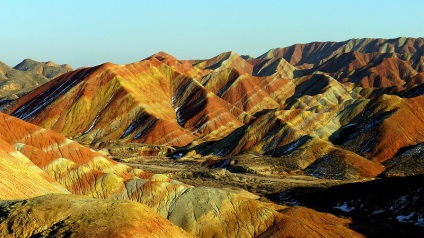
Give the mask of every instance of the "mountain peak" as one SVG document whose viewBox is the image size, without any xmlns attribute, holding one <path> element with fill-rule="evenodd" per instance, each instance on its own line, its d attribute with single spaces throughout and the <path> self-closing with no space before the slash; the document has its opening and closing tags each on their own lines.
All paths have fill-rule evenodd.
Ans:
<svg viewBox="0 0 424 238">
<path fill-rule="evenodd" d="M 156 58 L 160 60 L 163 59 L 169 58 L 176 59 L 175 57 L 168 53 L 164 51 L 159 51 L 161 52 L 158 52 L 154 54 L 147 58 Z"/>
<path fill-rule="evenodd" d="M 64 73 L 72 71 L 72 68 L 68 65 L 67 64 L 59 65 L 51 61 L 43 62 L 39 62 L 29 58 L 27 58 L 13 68 L 17 70 L 34 72 L 34 73 L 42 75 L 47 78 L 53 78 Z"/>
<path fill-rule="evenodd" d="M 202 66 L 206 69 L 213 70 L 230 68 L 234 68 L 238 70 L 239 71 L 247 73 L 251 73 L 254 67 L 239 55 L 236 53 L 232 51 L 228 51 L 220 54 L 204 62 Z"/>
</svg>

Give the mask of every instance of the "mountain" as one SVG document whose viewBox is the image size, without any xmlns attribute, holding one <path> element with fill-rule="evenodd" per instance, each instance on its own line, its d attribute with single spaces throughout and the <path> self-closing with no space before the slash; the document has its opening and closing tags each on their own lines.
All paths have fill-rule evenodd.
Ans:
<svg viewBox="0 0 424 238">
<path fill-rule="evenodd" d="M 388 40 L 380 39 L 354 39 L 342 42 L 317 42 L 274 49 L 255 59 L 240 56 L 233 52 L 227 52 L 206 60 L 179 60 L 163 51 L 138 62 L 126 65 L 116 65 L 109 63 L 66 73 L 43 85 L 16 102 L 7 113 L 96 148 L 103 148 L 112 143 L 136 143 L 171 146 L 178 149 L 172 155 L 181 155 L 188 157 L 213 156 L 229 157 L 247 155 L 241 161 L 239 156 L 233 163 L 240 161 L 246 170 L 259 172 L 250 161 L 248 154 L 255 153 L 275 159 L 263 160 L 261 166 L 276 173 L 298 171 L 320 177 L 343 179 L 373 178 L 384 172 L 388 163 L 392 170 L 397 166 L 390 162 L 400 151 L 423 142 L 424 123 L 423 118 L 423 62 L 424 38 L 397 38 Z M 416 169 L 413 174 L 423 173 L 423 169 Z M 409 169 L 406 165 L 398 169 Z M 409 174 L 409 170 L 399 172 Z M 410 122 L 404 123 L 406 117 Z"/>
<path fill-rule="evenodd" d="M 72 68 L 68 65 L 58 65 L 50 61 L 48 62 L 38 62 L 30 59 L 26 59 L 13 68 L 0 61 L 0 108 L 4 108 L 6 107 L 15 100 L 37 87 L 64 73 L 72 71 Z"/>
<path fill-rule="evenodd" d="M 275 48 L 258 57 L 259 59 L 279 58 L 283 58 L 289 62 L 290 64 L 304 68 L 309 68 L 320 64 L 338 55 L 349 52 L 372 53 L 380 53 L 378 54 L 393 53 L 402 56 L 403 59 L 412 59 L 419 60 L 424 50 L 424 38 L 412 38 L 400 37 L 393 39 L 378 39 L 372 38 L 352 39 L 340 42 L 315 42 L 304 44 L 297 44 L 283 48 Z"/>
<path fill-rule="evenodd" d="M 59 65 L 51 61 L 45 62 L 38 62 L 31 59 L 25 59 L 20 63 L 14 67 L 13 66 L 14 69 L 26 72 L 34 72 L 43 76 L 49 79 L 51 79 L 65 73 L 72 71 L 72 68 L 67 64 Z"/>
</svg>

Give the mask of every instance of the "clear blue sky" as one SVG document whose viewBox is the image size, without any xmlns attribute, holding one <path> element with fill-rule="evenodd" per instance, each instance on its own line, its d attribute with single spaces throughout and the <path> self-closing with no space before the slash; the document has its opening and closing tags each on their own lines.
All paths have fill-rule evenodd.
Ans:
<svg viewBox="0 0 424 238">
<path fill-rule="evenodd" d="M 305 43 L 315 41 L 341 41 L 353 38 L 371 37 L 375 38 L 424 37 L 424 0 L 357 0 L 353 1 L 333 0 L 272 0 L 251 1 L 247 0 L 214 0 L 209 1 L 169 0 L 132 1 L 128 0 L 48 0 L 38 1 L 2 0 L 0 6 L 0 60 L 12 67 L 27 57 L 39 61 L 53 61 L 60 64 L 67 63 L 73 67 L 92 66 L 108 61 L 121 64 L 137 61 L 160 51 L 165 51 L 180 59 L 194 59 L 209 58 L 226 51 L 234 51 L 239 54 L 249 54 L 256 57 L 272 48 L 283 47 L 298 43 Z"/>
</svg>

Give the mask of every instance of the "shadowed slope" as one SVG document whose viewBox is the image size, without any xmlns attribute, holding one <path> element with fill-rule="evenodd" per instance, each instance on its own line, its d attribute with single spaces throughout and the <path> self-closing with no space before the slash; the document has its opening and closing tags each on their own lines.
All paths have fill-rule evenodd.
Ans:
<svg viewBox="0 0 424 238">
<path fill-rule="evenodd" d="M 352 228 L 363 231 L 365 235 L 372 237 L 378 237 L 382 236 L 387 237 L 421 237 L 424 230 L 424 204 L 422 198 L 424 194 L 423 186 L 424 184 L 424 175 L 406 177 L 388 178 L 365 182 L 361 182 L 339 185 L 324 189 L 312 187 L 306 188 L 297 188 L 289 190 L 279 194 L 273 198 L 285 202 L 294 202 L 321 211 L 330 212 L 352 217 L 358 224 L 351 225 Z M 373 225 L 375 229 L 370 229 Z"/>
<path fill-rule="evenodd" d="M 317 213 L 311 209 L 300 207 L 291 207 L 282 211 L 283 216 L 277 218 L 278 222 L 265 232 L 257 237 L 288 237 L 319 237 L 323 236 L 332 237 L 366 237 L 352 230 L 346 229 L 346 225 L 350 224 L 352 220 L 340 218 L 330 214 L 322 213 Z"/>
<path fill-rule="evenodd" d="M 251 74 L 254 67 L 240 56 L 234 52 L 225 52 L 215 57 L 205 61 L 195 64 L 195 67 L 203 69 L 214 70 L 221 70 L 231 68 L 233 68 L 239 71 L 246 73 Z"/>
<path fill-rule="evenodd" d="M 367 88 L 378 87 L 376 88 L 396 86 L 400 88 L 421 82 L 418 73 L 410 62 L 397 58 L 396 54 L 382 54 L 378 53 L 364 54 L 357 52 L 350 52 L 330 59 L 314 70 L 318 70 L 330 73 L 340 81 L 343 82 L 352 82 L 356 86 Z"/>
<path fill-rule="evenodd" d="M 24 98 L 12 115 L 28 120 L 45 128 L 50 128 L 61 133 L 66 136 L 74 138 L 87 143 L 123 139 L 148 143 L 165 144 L 170 141 L 177 145 L 184 145 L 193 140 L 193 136 L 175 123 L 176 116 L 171 102 L 172 88 L 170 81 L 174 73 L 170 68 L 154 59 L 151 61 L 145 61 L 124 66 L 105 64 L 98 67 L 79 70 L 70 74 L 66 74 L 41 88 Z M 145 135 L 151 127 L 159 127 L 164 130 L 150 130 L 161 134 L 159 135 Z"/>
<path fill-rule="evenodd" d="M 12 115 L 25 119 L 40 126 L 54 130 L 85 143 L 96 143 L 119 140 L 152 144 L 173 145 L 181 146 L 189 143 L 199 136 L 204 136 L 214 132 L 220 137 L 224 136 L 241 124 L 230 111 L 231 105 L 212 94 L 195 80 L 179 73 L 169 66 L 158 61 L 157 56 L 144 61 L 123 66 L 107 64 L 95 68 L 85 69 L 64 75 L 53 82 L 27 96 L 13 109 Z M 186 110 L 191 111 L 187 116 Z"/>
<path fill-rule="evenodd" d="M 272 77 L 256 77 L 248 74 L 244 74 L 234 69 L 228 69 L 209 74 L 202 79 L 202 84 L 209 90 L 229 103 L 232 107 L 246 112 L 252 115 L 255 113 L 264 109 L 271 109 L 279 107 L 293 92 L 294 86 L 289 79 L 285 79 L 274 76 Z"/>
</svg>

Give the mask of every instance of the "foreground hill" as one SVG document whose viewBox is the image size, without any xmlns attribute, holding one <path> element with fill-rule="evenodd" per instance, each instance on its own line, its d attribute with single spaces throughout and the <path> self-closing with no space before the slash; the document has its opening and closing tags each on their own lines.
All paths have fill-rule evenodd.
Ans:
<svg viewBox="0 0 424 238">
<path fill-rule="evenodd" d="M 0 225 L 0 235 L 3 237 L 194 237 L 187 233 L 146 206 L 136 202 L 121 200 L 111 200 L 97 199 L 73 195 L 46 195 L 38 197 L 24 200 L 0 201 L 0 218 L 2 222 Z"/>
<path fill-rule="evenodd" d="M 384 172 L 387 166 L 401 174 L 412 174 L 409 167 L 390 162 L 403 150 L 424 142 L 423 97 L 422 83 L 424 78 L 424 40 L 420 38 L 399 38 L 390 40 L 378 39 L 354 39 L 343 42 L 319 42 L 274 49 L 257 58 L 242 57 L 233 52 L 227 52 L 207 60 L 178 60 L 163 51 L 141 61 L 126 65 L 116 65 L 109 63 L 64 74 L 38 88 L 16 102 L 15 106 L 7 111 L 12 115 L 48 129 L 53 130 L 82 143 L 101 148 L 113 143 L 139 143 L 170 146 L 178 148 L 174 155 L 181 155 L 194 159 L 207 155 L 227 157 L 251 154 L 265 155 L 272 159 L 261 161 L 262 171 L 255 168 L 252 162 L 257 159 L 238 160 L 246 170 L 258 173 L 266 170 L 275 173 L 298 171 L 316 176 L 334 178 L 373 178 Z M 423 168 L 414 170 L 414 174 L 424 173 Z"/>
</svg>

